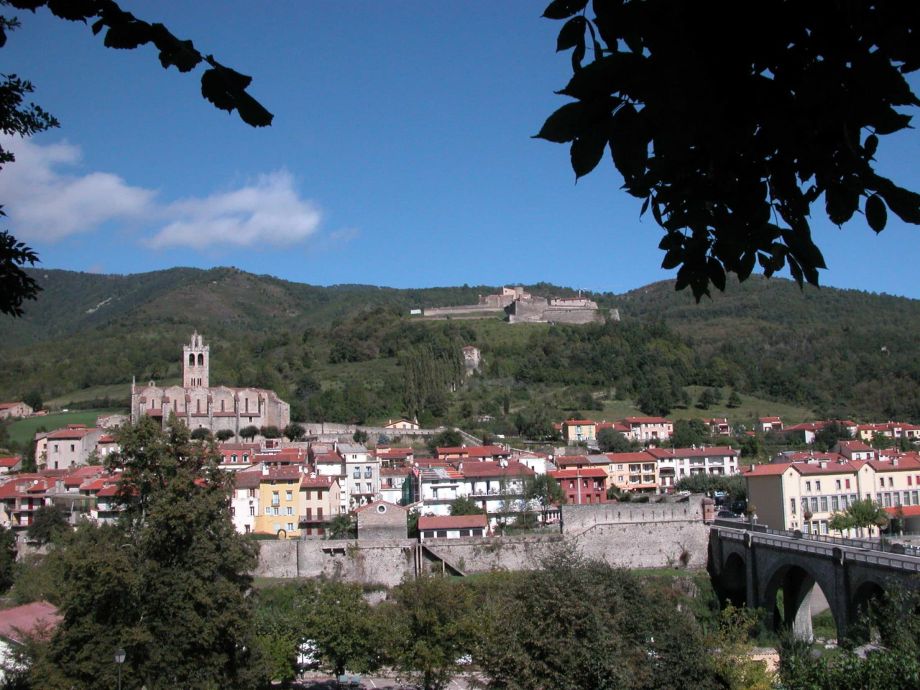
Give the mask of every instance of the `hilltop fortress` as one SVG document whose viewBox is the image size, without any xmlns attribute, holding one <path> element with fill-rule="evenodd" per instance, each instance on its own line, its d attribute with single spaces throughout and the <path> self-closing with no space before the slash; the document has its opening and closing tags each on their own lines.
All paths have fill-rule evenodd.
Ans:
<svg viewBox="0 0 920 690">
<path fill-rule="evenodd" d="M 519 286 L 515 287 L 503 287 L 499 293 L 479 296 L 478 304 L 449 307 L 426 308 L 423 312 L 424 317 L 437 319 L 444 318 L 481 318 L 496 315 L 503 315 L 509 323 L 558 323 L 581 324 L 604 321 L 604 316 L 594 301 L 580 296 L 572 298 L 545 298 L 532 295 Z M 611 319 L 619 321 L 618 310 L 614 309 L 610 311 Z"/>
</svg>

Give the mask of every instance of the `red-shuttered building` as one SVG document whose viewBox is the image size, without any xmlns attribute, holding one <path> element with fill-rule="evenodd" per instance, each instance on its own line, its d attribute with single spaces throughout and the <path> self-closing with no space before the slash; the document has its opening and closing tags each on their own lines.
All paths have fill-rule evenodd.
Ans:
<svg viewBox="0 0 920 690">
<path fill-rule="evenodd" d="M 606 492 L 608 475 L 604 468 L 598 467 L 584 467 L 586 468 L 566 469 L 548 472 L 550 476 L 558 482 L 563 491 L 567 503 L 577 505 L 603 503 L 607 501 Z"/>
</svg>

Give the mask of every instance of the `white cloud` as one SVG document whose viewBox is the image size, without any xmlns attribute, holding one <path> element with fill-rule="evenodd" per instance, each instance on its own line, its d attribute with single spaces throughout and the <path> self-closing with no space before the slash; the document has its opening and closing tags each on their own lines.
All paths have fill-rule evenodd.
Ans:
<svg viewBox="0 0 920 690">
<path fill-rule="evenodd" d="M 304 241 L 318 231 L 323 216 L 317 206 L 299 196 L 291 174 L 284 170 L 260 176 L 246 186 L 200 198 L 190 198 L 170 203 L 158 203 L 156 191 L 130 185 L 119 176 L 103 172 L 75 173 L 81 161 L 80 148 L 67 143 L 40 145 L 28 140 L 0 135 L 0 145 L 14 152 L 17 160 L 0 171 L 0 201 L 9 215 L 14 234 L 22 240 L 53 242 L 75 234 L 92 232 L 109 221 L 131 222 L 151 229 L 151 233 L 143 242 L 152 248 L 187 247 L 199 250 L 250 247 L 287 247 Z"/>
<path fill-rule="evenodd" d="M 285 247 L 301 242 L 316 232 L 322 219 L 322 214 L 314 204 L 299 198 L 290 173 L 281 171 L 259 177 L 249 186 L 199 199 L 188 199 L 172 204 L 164 210 L 166 216 L 175 219 L 146 241 L 151 247 L 184 246 L 200 249 L 209 248 L 218 249 L 227 245 L 242 247 L 260 246 Z"/>
<path fill-rule="evenodd" d="M 15 162 L 6 166 L 0 174 L 0 198 L 10 218 L 14 233 L 21 239 L 55 241 L 70 235 L 90 231 L 111 220 L 138 218 L 149 212 L 155 193 L 150 190 L 130 186 L 121 178 L 112 174 L 96 172 L 79 176 L 59 172 L 60 168 L 77 165 L 80 160 L 79 148 L 66 143 L 42 146 L 25 139 L 3 135 L 0 139 L 4 148 L 12 151 L 16 158 Z"/>
</svg>

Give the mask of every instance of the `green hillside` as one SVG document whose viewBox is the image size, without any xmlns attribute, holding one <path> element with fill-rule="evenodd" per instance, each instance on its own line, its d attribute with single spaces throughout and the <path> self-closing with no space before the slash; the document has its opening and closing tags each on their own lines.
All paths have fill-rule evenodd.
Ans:
<svg viewBox="0 0 920 690">
<path fill-rule="evenodd" d="M 318 287 L 222 268 L 207 271 L 181 268 L 133 276 L 106 276 L 50 270 L 34 272 L 45 289 L 23 319 L 0 318 L 5 337 L 0 348 L 0 399 L 18 398 L 33 390 L 58 407 L 124 405 L 131 379 L 169 381 L 181 376 L 179 352 L 193 330 L 203 333 L 212 350 L 212 383 L 272 387 L 291 403 L 295 417 L 341 421 L 379 421 L 391 416 L 416 414 L 427 422 L 456 422 L 490 433 L 538 432 L 551 422 L 575 412 L 596 417 L 665 409 L 676 418 L 726 415 L 739 421 L 757 414 L 781 414 L 791 419 L 825 416 L 920 421 L 920 301 L 831 288 L 799 290 L 791 281 L 752 279 L 697 305 L 688 293 L 676 293 L 670 283 L 657 283 L 622 295 L 590 294 L 604 308 L 618 308 L 622 321 L 581 326 L 504 323 L 498 319 L 429 321 L 408 316 L 411 308 L 471 304 L 498 286 L 471 286 L 405 290 L 356 285 Z M 741 407 L 695 408 L 700 391 L 710 386 L 741 395 Z M 483 352 L 482 372 L 468 381 L 460 375 L 459 350 L 473 344 Z M 571 289 L 541 284 L 525 287 L 535 295 L 575 295 Z"/>
</svg>

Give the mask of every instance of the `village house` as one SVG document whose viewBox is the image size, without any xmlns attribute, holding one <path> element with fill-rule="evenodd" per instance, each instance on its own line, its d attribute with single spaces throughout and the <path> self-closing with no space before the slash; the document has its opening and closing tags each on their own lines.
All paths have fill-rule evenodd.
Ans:
<svg viewBox="0 0 920 690">
<path fill-rule="evenodd" d="M 408 512 L 407 508 L 387 502 L 379 501 L 362 506 L 356 510 L 358 540 L 392 539 L 405 540 L 408 536 Z"/>
<path fill-rule="evenodd" d="M 466 461 L 495 462 L 511 459 L 512 452 L 498 445 L 484 445 L 480 446 L 436 447 L 436 460 L 449 462 Z"/>
<path fill-rule="evenodd" d="M 39 444 L 36 445 L 37 465 L 39 469 L 68 469 L 74 466 L 89 464 L 94 455 L 97 462 L 101 458 L 96 448 L 104 434 L 103 430 L 98 428 L 89 428 L 84 425 L 73 424 L 61 429 L 43 434 L 41 440 L 42 451 L 39 455 Z M 114 440 L 110 440 L 109 444 L 114 444 Z"/>
<path fill-rule="evenodd" d="M 472 515 L 450 516 L 420 516 L 418 522 L 419 542 L 435 539 L 454 539 L 468 537 L 478 537 L 487 536 L 489 529 L 487 516 L 483 513 Z"/>
<path fill-rule="evenodd" d="M 372 452 L 380 464 L 381 468 L 392 467 L 411 466 L 414 462 L 414 450 L 410 447 L 378 447 Z"/>
<path fill-rule="evenodd" d="M 610 477 L 611 484 L 619 490 L 637 493 L 657 493 L 659 484 L 657 465 L 657 459 L 647 451 L 639 452 L 613 453 L 606 454 L 613 468 Z"/>
<path fill-rule="evenodd" d="M 758 420 L 759 431 L 763 433 L 767 433 L 775 431 L 777 432 L 783 430 L 783 424 L 780 417 L 774 416 L 770 416 L 766 417 L 760 417 Z"/>
<path fill-rule="evenodd" d="M 738 464 L 739 452 L 731 447 L 722 446 L 667 449 L 661 448 L 649 448 L 646 452 L 656 459 L 660 486 L 663 492 L 668 493 L 672 492 L 676 483 L 683 478 L 698 474 L 713 475 L 732 475 L 738 472 Z"/>
<path fill-rule="evenodd" d="M 563 439 L 568 443 L 586 443 L 596 441 L 596 424 L 593 420 L 581 419 L 567 419 L 562 424 L 562 431 Z"/>
<path fill-rule="evenodd" d="M 459 497 L 465 496 L 468 489 L 463 473 L 449 465 L 441 466 L 418 467 L 414 470 L 420 489 L 419 498 L 424 504 L 423 510 L 425 514 L 434 515 L 450 515 L 450 504 Z"/>
<path fill-rule="evenodd" d="M 582 468 L 555 470 L 547 474 L 557 481 L 566 497 L 566 503 L 577 505 L 603 503 L 607 502 L 606 491 L 606 485 L 608 478 L 607 471 L 599 466 Z"/>
<path fill-rule="evenodd" d="M 751 466 L 742 470 L 747 483 L 749 503 L 755 505 L 760 521 L 775 529 L 800 530 L 805 533 L 828 534 L 828 522 L 833 513 L 845 510 L 853 501 L 868 499 L 875 501 L 893 516 L 900 512 L 913 513 L 920 504 L 920 459 L 915 452 L 886 460 L 852 461 L 844 459 L 834 462 L 823 460 Z M 869 528 L 867 535 L 877 534 L 877 528 Z M 846 536 L 861 536 L 854 533 Z"/>
<path fill-rule="evenodd" d="M 858 425 L 850 420 L 821 420 L 823 421 L 810 422 L 784 427 L 782 430 L 783 435 L 788 439 L 792 439 L 802 441 L 807 444 L 814 444 L 815 435 L 824 428 L 833 424 L 836 424 L 846 429 L 850 436 L 856 436 Z"/>
<path fill-rule="evenodd" d="M 877 458 L 877 451 L 862 441 L 858 440 L 840 440 L 831 450 L 836 453 L 849 460 L 856 460 L 867 461 Z"/>
<path fill-rule="evenodd" d="M 262 475 L 261 469 L 234 472 L 230 511 L 234 526 L 237 532 L 246 534 L 255 531 L 256 517 L 261 513 L 259 504 Z"/>
<path fill-rule="evenodd" d="M 390 419 L 384 426 L 385 429 L 394 430 L 419 430 L 420 426 L 417 421 L 409 420 L 404 418 L 400 418 L 395 420 Z"/>
<path fill-rule="evenodd" d="M 731 427 L 727 419 L 728 418 L 707 418 L 702 420 L 704 424 L 706 424 L 710 431 L 710 436 L 727 436 L 731 435 Z"/>
<path fill-rule="evenodd" d="M 32 522 L 34 513 L 45 504 L 45 493 L 53 482 L 39 474 L 32 473 L 13 476 L 0 485 L 0 526 L 19 531 L 26 529 Z"/>
<path fill-rule="evenodd" d="M 305 538 L 321 538 L 325 536 L 330 521 L 341 514 L 340 503 L 340 485 L 337 477 L 319 476 L 312 473 L 303 475 L 300 485 L 300 495 L 301 503 L 299 520 L 301 536 Z"/>
<path fill-rule="evenodd" d="M 354 509 L 371 502 L 378 496 L 380 487 L 380 468 L 378 459 L 368 452 L 367 448 L 359 444 L 338 443 L 337 449 L 344 461 L 345 481 L 345 489 L 348 496 L 348 509 Z"/>
<path fill-rule="evenodd" d="M 0 402 L 0 419 L 6 419 L 27 417 L 33 415 L 34 411 L 32 407 L 21 401 L 14 401 L 12 402 Z"/>
<path fill-rule="evenodd" d="M 529 467 L 517 462 L 502 463 L 480 462 L 464 463 L 458 467 L 464 478 L 465 486 L 464 494 L 475 502 L 488 514 L 491 526 L 495 526 L 499 519 L 513 513 L 520 512 L 526 507 L 523 500 L 524 482 L 535 474 Z"/>
<path fill-rule="evenodd" d="M 218 445 L 218 450 L 221 457 L 219 465 L 221 469 L 234 471 L 247 468 L 256 462 L 254 456 L 260 451 L 260 445 L 256 443 L 229 443 L 225 442 Z"/>
<path fill-rule="evenodd" d="M 628 417 L 621 421 L 628 429 L 627 437 L 646 444 L 651 443 L 655 443 L 669 439 L 673 434 L 673 422 L 669 420 L 659 417 Z"/>
<path fill-rule="evenodd" d="M 406 466 L 397 467 L 380 467 L 380 495 L 382 500 L 401 505 L 407 505 L 416 501 L 417 497 L 413 496 L 410 477 L 413 468 Z"/>
<path fill-rule="evenodd" d="M 259 487 L 258 502 L 259 510 L 256 516 L 254 532 L 274 534 L 280 537 L 299 537 L 299 521 L 300 485 L 302 477 L 302 468 L 294 465 L 285 465 L 273 467 L 263 464 L 260 469 L 261 475 Z"/>
<path fill-rule="evenodd" d="M 16 472 L 20 470 L 22 466 L 22 457 L 17 455 L 12 455 L 8 456 L 0 456 L 0 474 L 8 474 L 12 472 Z"/>
</svg>

